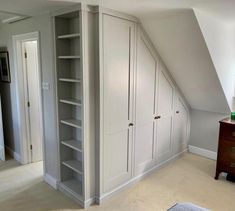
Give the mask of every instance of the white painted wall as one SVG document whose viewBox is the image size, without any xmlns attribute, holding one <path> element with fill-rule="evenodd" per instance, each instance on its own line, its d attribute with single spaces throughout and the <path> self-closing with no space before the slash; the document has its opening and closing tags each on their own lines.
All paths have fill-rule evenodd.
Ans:
<svg viewBox="0 0 235 211">
<path fill-rule="evenodd" d="M 51 20 L 49 15 L 43 15 L 12 24 L 0 24 L 0 48 L 8 49 L 9 53 L 10 59 L 11 76 L 12 80 L 11 84 L 0 83 L 0 90 L 2 95 L 3 107 L 4 107 L 3 114 L 5 122 L 5 136 L 7 146 L 8 146 L 17 153 L 20 153 L 19 140 L 19 132 L 17 115 L 16 104 L 16 74 L 14 69 L 14 65 L 12 43 L 12 35 L 22 34 L 36 31 L 40 32 L 41 51 L 42 73 L 42 81 L 50 83 L 50 90 L 43 90 L 43 98 L 44 132 L 46 156 L 46 173 L 55 178 L 57 178 L 57 154 L 56 121 L 56 114 L 54 109 L 55 103 L 54 75 L 53 56 L 53 46 L 52 27 Z"/>
<path fill-rule="evenodd" d="M 189 145 L 191 145 L 197 147 L 215 152 L 217 152 L 218 143 L 219 127 L 219 121 L 224 118 L 228 116 L 227 114 L 223 114 L 219 113 L 211 112 L 204 111 L 192 109 L 191 114 L 191 131 Z"/>
<path fill-rule="evenodd" d="M 174 11 L 168 10 L 167 12 L 161 12 L 161 16 L 153 14 L 141 16 L 141 21 L 145 29 L 162 58 L 173 77 L 192 108 L 200 110 L 210 111 L 222 113 L 229 113 L 230 111 L 228 104 L 212 61 L 196 18 L 192 10 L 186 10 Z"/>
<path fill-rule="evenodd" d="M 235 48 L 232 46 L 235 46 L 235 38 L 234 29 L 235 29 L 234 25 L 226 23 L 227 22 L 222 21 L 213 14 L 197 9 L 193 9 L 196 16 L 203 35 L 208 48 L 217 73 L 227 100 L 231 110 L 235 109 L 233 104 L 234 98 L 233 99 L 234 94 L 235 74 Z"/>
</svg>

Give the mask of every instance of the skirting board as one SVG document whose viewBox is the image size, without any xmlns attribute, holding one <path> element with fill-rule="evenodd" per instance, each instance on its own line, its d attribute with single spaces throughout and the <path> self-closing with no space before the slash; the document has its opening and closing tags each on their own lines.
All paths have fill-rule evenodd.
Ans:
<svg viewBox="0 0 235 211">
<path fill-rule="evenodd" d="M 217 159 L 217 153 L 213 151 L 208 150 L 201 148 L 190 145 L 188 146 L 189 148 L 189 152 L 195 154 L 205 157 L 210 159 L 215 160 Z"/>
<path fill-rule="evenodd" d="M 62 183 L 58 183 L 58 190 L 59 190 L 64 193 L 64 194 L 78 203 L 81 207 L 85 209 L 89 207 L 90 205 L 95 204 L 96 200 L 96 198 L 94 197 L 89 199 L 85 201 L 84 201 L 82 197 L 79 196 L 75 193 L 69 189 L 64 185 Z"/>
<path fill-rule="evenodd" d="M 113 196 L 124 190 L 133 185 L 139 181 L 140 181 L 155 171 L 156 171 L 163 167 L 172 161 L 177 159 L 178 158 L 184 153 L 188 151 L 188 149 L 185 149 L 185 150 L 173 156 L 167 160 L 157 165 L 151 169 L 142 174 L 137 176 L 126 183 L 118 187 L 111 191 L 104 194 L 98 198 L 97 196 L 96 201 L 97 204 L 101 204 L 108 199 Z"/>
<path fill-rule="evenodd" d="M 57 180 L 48 174 L 45 174 L 44 177 L 44 181 L 52 187 L 57 190 L 58 189 L 57 182 L 58 184 Z"/>
<path fill-rule="evenodd" d="M 8 154 L 16 160 L 16 161 L 21 162 L 21 158 L 20 154 L 17 153 L 12 150 L 12 149 L 5 145 L 5 149 Z"/>
</svg>

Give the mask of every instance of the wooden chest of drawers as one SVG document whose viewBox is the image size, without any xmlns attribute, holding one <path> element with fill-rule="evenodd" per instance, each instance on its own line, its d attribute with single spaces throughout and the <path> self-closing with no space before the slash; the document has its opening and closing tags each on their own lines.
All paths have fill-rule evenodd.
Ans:
<svg viewBox="0 0 235 211">
<path fill-rule="evenodd" d="M 223 172 L 229 173 L 235 176 L 235 121 L 232 121 L 228 118 L 220 121 L 219 141 L 218 149 L 217 162 L 215 179 L 217 180 L 219 176 L 220 173 Z"/>
</svg>

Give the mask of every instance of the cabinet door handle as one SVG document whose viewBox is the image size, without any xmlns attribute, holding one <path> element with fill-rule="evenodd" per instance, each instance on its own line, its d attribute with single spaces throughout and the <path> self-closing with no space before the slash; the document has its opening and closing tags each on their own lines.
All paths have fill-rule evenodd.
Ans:
<svg viewBox="0 0 235 211">
<path fill-rule="evenodd" d="M 235 147 L 232 147 L 231 150 L 232 153 L 235 153 Z"/>
<path fill-rule="evenodd" d="M 154 119 L 160 119 L 162 117 L 160 116 L 155 116 Z"/>
<path fill-rule="evenodd" d="M 235 132 L 232 132 L 232 136 L 235 136 Z"/>
<path fill-rule="evenodd" d="M 230 166 L 231 168 L 235 168 L 235 163 L 231 163 Z"/>
<path fill-rule="evenodd" d="M 129 123 L 129 127 L 131 127 L 135 125 L 133 123 Z"/>
<path fill-rule="evenodd" d="M 181 112 L 177 111 L 176 110 L 176 114 L 179 114 Z"/>
</svg>

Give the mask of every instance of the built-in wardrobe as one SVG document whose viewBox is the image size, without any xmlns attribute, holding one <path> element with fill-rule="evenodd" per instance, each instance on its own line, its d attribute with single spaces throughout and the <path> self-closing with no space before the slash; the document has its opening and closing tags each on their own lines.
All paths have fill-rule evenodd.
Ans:
<svg viewBox="0 0 235 211">
<path fill-rule="evenodd" d="M 80 4 L 75 7 L 59 11 L 53 14 L 55 37 L 55 53 L 57 84 L 58 136 L 59 177 L 58 188 L 79 202 L 82 206 L 86 207 L 95 202 L 99 203 L 131 184 L 137 181 L 187 150 L 190 117 L 188 105 L 168 71 L 153 45 L 144 31 L 139 21 L 135 17 L 99 7 Z"/>
</svg>

